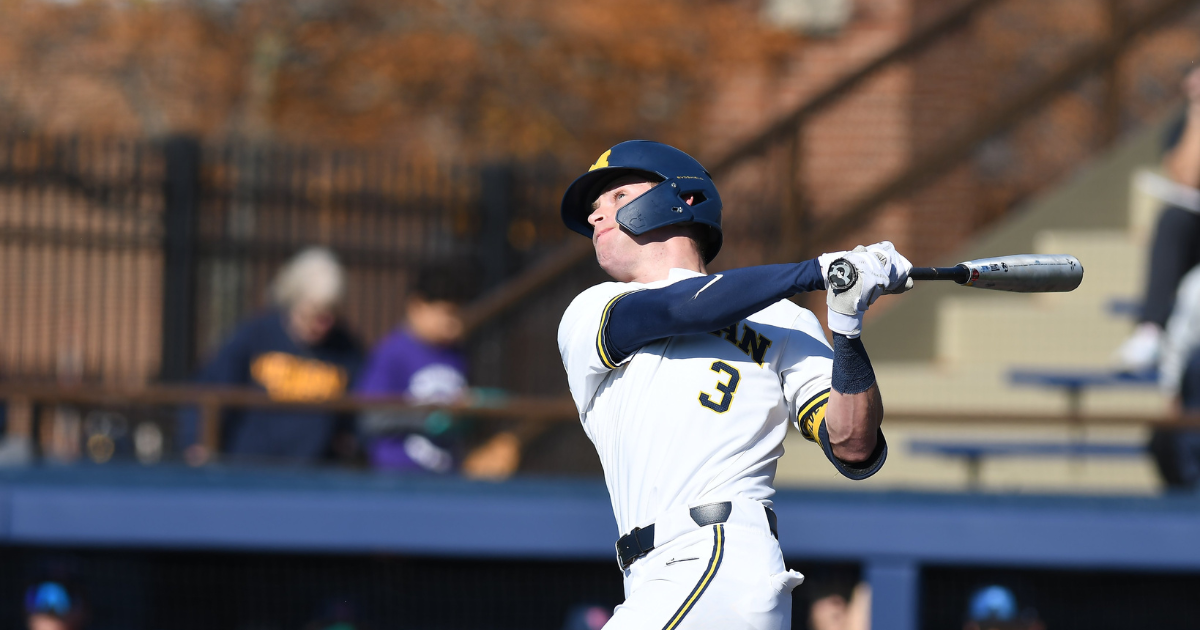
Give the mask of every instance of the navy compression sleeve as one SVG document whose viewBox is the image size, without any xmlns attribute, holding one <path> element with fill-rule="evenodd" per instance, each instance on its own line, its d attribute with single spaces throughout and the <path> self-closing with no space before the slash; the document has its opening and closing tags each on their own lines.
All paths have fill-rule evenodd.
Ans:
<svg viewBox="0 0 1200 630">
<path fill-rule="evenodd" d="M 602 334 L 609 356 L 619 362 L 648 343 L 675 335 L 705 333 L 726 327 L 792 294 L 826 289 L 818 262 L 814 259 L 799 263 L 757 266 L 730 270 L 707 276 L 686 279 L 664 287 L 633 292 L 619 298 L 611 307 Z"/>
<path fill-rule="evenodd" d="M 833 347 L 834 351 L 832 381 L 832 387 L 841 394 L 855 394 L 864 392 L 874 385 L 876 380 L 872 365 L 860 338 L 850 338 L 835 332 L 833 336 Z"/>
</svg>

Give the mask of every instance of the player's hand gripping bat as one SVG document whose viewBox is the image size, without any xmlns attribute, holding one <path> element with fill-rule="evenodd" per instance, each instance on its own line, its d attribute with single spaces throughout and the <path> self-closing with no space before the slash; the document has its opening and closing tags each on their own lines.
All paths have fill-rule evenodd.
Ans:
<svg viewBox="0 0 1200 630">
<path fill-rule="evenodd" d="M 1064 254 L 1022 254 L 972 260 L 961 263 L 953 267 L 913 267 L 908 276 L 915 280 L 952 280 L 961 285 L 984 289 L 1028 293 L 1055 292 L 1069 292 L 1078 287 L 1082 281 L 1084 270 L 1078 259 L 1073 256 Z"/>
</svg>

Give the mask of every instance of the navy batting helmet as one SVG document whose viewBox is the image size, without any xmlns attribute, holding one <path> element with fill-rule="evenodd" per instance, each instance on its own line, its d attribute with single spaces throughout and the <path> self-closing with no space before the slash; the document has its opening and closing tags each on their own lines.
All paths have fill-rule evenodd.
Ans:
<svg viewBox="0 0 1200 630">
<path fill-rule="evenodd" d="M 635 140 L 621 143 L 604 152 L 585 174 L 576 179 L 566 191 L 561 208 L 562 219 L 568 228 L 590 238 L 594 227 L 586 220 L 592 211 L 592 204 L 598 197 L 603 187 L 621 176 L 633 174 L 644 176 L 660 183 L 618 210 L 615 219 L 622 228 L 634 235 L 640 235 L 655 229 L 671 225 L 689 223 L 700 224 L 707 228 L 707 242 L 700 243 L 705 263 L 711 262 L 722 246 L 721 216 L 722 202 L 709 173 L 694 159 L 682 151 L 658 142 Z M 686 197 L 692 197 L 692 205 L 685 202 Z"/>
</svg>

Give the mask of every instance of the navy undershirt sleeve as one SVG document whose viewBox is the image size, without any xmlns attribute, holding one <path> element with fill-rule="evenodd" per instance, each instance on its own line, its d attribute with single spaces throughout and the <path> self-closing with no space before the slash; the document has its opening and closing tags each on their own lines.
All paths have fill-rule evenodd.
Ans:
<svg viewBox="0 0 1200 630">
<path fill-rule="evenodd" d="M 778 301 L 794 294 L 826 289 L 818 262 L 814 259 L 800 263 L 767 265 L 723 271 L 717 274 L 686 279 L 661 288 L 642 290 L 627 294 L 613 304 L 603 334 L 607 349 L 612 357 L 618 362 L 649 343 L 671 336 L 704 333 L 724 328 Z"/>
</svg>

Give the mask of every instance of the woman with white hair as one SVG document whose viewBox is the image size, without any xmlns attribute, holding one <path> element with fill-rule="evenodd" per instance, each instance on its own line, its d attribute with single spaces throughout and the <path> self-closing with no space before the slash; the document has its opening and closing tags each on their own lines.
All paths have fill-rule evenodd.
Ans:
<svg viewBox="0 0 1200 630">
<path fill-rule="evenodd" d="M 206 384 L 249 386 L 265 391 L 274 401 L 320 402 L 343 396 L 353 384 L 365 356 L 359 342 L 337 321 L 345 290 L 345 273 L 329 249 L 314 247 L 301 251 L 280 270 L 270 288 L 272 309 L 240 325 L 201 372 L 199 381 Z M 327 452 L 337 419 L 333 413 L 312 411 L 252 409 L 228 415 L 224 424 L 224 449 L 231 458 L 303 464 L 317 460 Z M 184 454 L 191 463 L 202 462 L 210 456 L 200 444 L 190 444 Z M 194 441 L 194 423 L 183 432 L 192 434 L 185 444 Z"/>
</svg>

